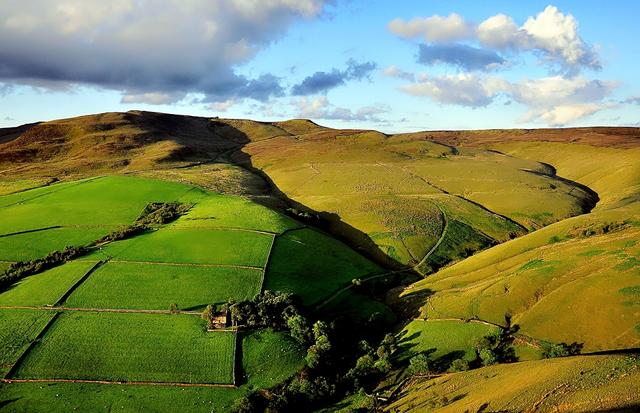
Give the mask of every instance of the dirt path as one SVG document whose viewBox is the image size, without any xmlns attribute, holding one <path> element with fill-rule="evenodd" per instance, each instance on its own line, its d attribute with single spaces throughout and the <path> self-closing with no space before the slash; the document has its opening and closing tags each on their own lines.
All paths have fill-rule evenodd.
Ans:
<svg viewBox="0 0 640 413">
<path fill-rule="evenodd" d="M 436 243 L 432 247 L 419 262 L 413 268 L 422 275 L 422 272 L 418 269 L 425 264 L 428 259 L 432 254 L 440 245 L 443 241 L 446 235 L 448 229 L 449 221 L 447 216 L 444 210 L 436 203 L 434 203 L 439 210 L 443 219 L 444 225 L 440 236 Z"/>
</svg>

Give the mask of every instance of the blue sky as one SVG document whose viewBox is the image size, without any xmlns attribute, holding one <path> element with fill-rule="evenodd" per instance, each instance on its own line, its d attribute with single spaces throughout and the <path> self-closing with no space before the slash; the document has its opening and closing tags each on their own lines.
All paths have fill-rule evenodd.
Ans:
<svg viewBox="0 0 640 413">
<path fill-rule="evenodd" d="M 389 132 L 440 129 L 512 128 L 600 125 L 638 125 L 640 110 L 640 80 L 636 73 L 640 57 L 638 18 L 640 3 L 629 1 L 524 1 L 371 1 L 275 0 L 268 2 L 245 0 L 220 0 L 213 6 L 205 0 L 114 0 L 107 2 L 96 0 L 29 0 L 0 4 L 0 127 L 91 113 L 138 109 L 195 115 L 277 120 L 305 116 L 330 127 L 373 128 Z"/>
</svg>

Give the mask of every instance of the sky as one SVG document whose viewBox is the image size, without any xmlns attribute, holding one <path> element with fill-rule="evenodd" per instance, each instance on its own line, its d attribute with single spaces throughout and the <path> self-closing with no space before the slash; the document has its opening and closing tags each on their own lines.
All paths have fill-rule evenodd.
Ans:
<svg viewBox="0 0 640 413">
<path fill-rule="evenodd" d="M 264 120 L 308 118 L 327 126 L 345 128 L 370 128 L 390 133 L 422 130 L 561 127 L 603 125 L 640 126 L 640 30 L 637 23 L 640 2 L 625 0 L 593 1 L 424 0 L 420 1 L 344 0 L 33 0 L 0 0 L 0 127 L 102 112 L 144 110 L 204 116 Z"/>
</svg>

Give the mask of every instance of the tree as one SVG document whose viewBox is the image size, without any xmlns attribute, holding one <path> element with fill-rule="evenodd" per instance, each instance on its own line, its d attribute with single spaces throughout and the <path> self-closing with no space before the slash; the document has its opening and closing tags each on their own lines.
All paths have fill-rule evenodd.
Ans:
<svg viewBox="0 0 640 413">
<path fill-rule="evenodd" d="M 409 367 L 408 369 L 410 374 L 426 374 L 432 371 L 432 364 L 427 355 L 422 353 L 412 357 L 409 362 Z"/>
<path fill-rule="evenodd" d="M 297 341 L 302 344 L 307 345 L 312 341 L 312 333 L 308 322 L 306 318 L 298 314 L 291 317 L 287 318 L 287 325 L 290 331 L 290 336 Z"/>
</svg>

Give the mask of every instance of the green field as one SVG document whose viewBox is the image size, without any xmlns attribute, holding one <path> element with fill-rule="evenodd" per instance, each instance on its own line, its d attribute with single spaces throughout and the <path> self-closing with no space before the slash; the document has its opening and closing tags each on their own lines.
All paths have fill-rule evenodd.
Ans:
<svg viewBox="0 0 640 413">
<path fill-rule="evenodd" d="M 70 288 L 90 270 L 95 264 L 91 262 L 73 261 L 61 266 L 53 268 L 42 273 L 26 277 L 21 280 L 0 294 L 0 306 L 48 306 L 56 304 Z"/>
<path fill-rule="evenodd" d="M 282 332 L 277 332 L 266 329 L 242 334 L 242 346 L 243 350 L 242 361 L 244 375 L 243 379 L 251 389 L 268 388 L 277 384 L 294 375 L 304 364 L 304 349 L 287 334 Z"/>
<path fill-rule="evenodd" d="M 112 257 L 117 260 L 147 262 L 235 265 L 263 267 L 266 262 L 273 236 L 250 232 L 223 230 L 199 229 L 175 229 L 167 227 L 159 230 L 115 243 L 103 247 L 99 253 L 92 256 Z"/>
<path fill-rule="evenodd" d="M 204 383 L 233 383 L 234 334 L 230 332 L 206 333 L 204 321 L 192 315 L 167 315 L 67 312 L 62 314 L 48 330 L 40 343 L 35 346 L 16 371 L 15 378 L 83 379 L 92 380 Z"/>
<path fill-rule="evenodd" d="M 174 223 L 172 227 L 179 228 L 221 228 L 229 227 L 280 233 L 288 229 L 300 227 L 300 224 L 281 214 L 241 197 L 231 196 L 210 195 L 206 198 L 201 200 L 184 216 Z"/>
<path fill-rule="evenodd" d="M 0 310 L 0 349 L 0 376 L 4 376 L 11 368 L 18 359 L 51 319 L 55 313 L 51 311 L 23 310 L 3 310 Z"/>
<path fill-rule="evenodd" d="M 51 252 L 61 250 L 68 246 L 80 246 L 89 244 L 110 232 L 111 228 L 105 227 L 100 228 L 59 228 L 2 237 L 0 237 L 0 259 L 10 261 L 21 261 L 30 260 L 43 257 Z"/>
<path fill-rule="evenodd" d="M 382 271 L 379 267 L 339 242 L 310 229 L 302 229 L 287 233 L 277 238 L 271 255 L 266 277 L 265 289 L 276 291 L 294 292 L 302 298 L 305 304 L 311 304 L 319 301 L 326 297 L 339 288 L 350 284 L 352 279 L 364 277 Z"/>
<path fill-rule="evenodd" d="M 67 226 L 79 225 L 90 226 L 111 226 L 131 224 L 149 202 L 161 202 L 176 201 L 193 189 L 183 184 L 131 177 L 109 176 L 72 183 L 59 184 L 48 187 L 6 196 L 0 198 L 0 205 L 9 203 L 19 196 L 23 198 L 20 203 L 2 208 L 2 215 L 10 218 L 0 221 L 0 233 L 5 233 L 47 227 L 56 225 Z M 29 194 L 34 191 L 38 193 Z M 7 200 L 2 198 L 12 198 Z"/>
<path fill-rule="evenodd" d="M 197 309 L 209 304 L 227 302 L 230 298 L 239 301 L 252 298 L 261 290 L 262 270 L 222 267 L 179 266 L 156 264 L 119 263 L 109 262 L 94 272 L 68 299 L 66 305 L 70 307 L 93 308 L 115 308 L 167 310 L 173 302 L 181 309 Z"/>
<path fill-rule="evenodd" d="M 440 320 L 426 321 L 414 320 L 407 325 L 398 336 L 399 340 L 399 345 L 405 357 L 425 352 L 433 361 L 441 358 L 454 359 L 463 357 L 469 361 L 473 361 L 476 357 L 475 348 L 475 342 L 484 336 L 498 332 L 498 328 L 480 323 L 449 320 Z"/>
</svg>

